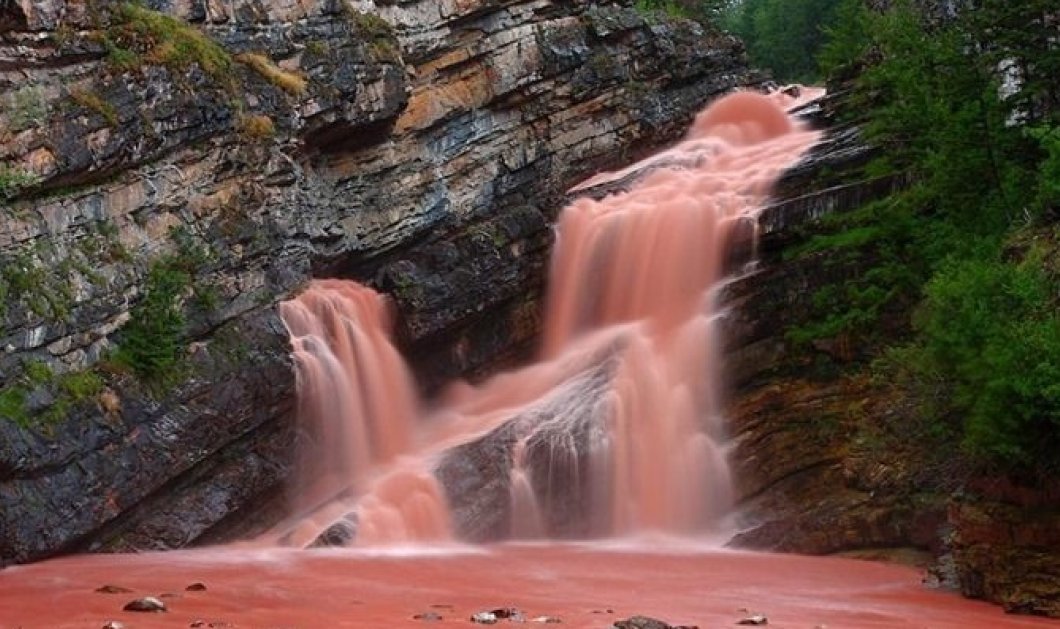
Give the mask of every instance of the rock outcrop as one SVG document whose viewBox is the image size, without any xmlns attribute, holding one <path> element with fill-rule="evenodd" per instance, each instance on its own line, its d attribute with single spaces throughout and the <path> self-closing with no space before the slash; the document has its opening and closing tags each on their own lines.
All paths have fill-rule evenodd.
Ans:
<svg viewBox="0 0 1060 629">
<path fill-rule="evenodd" d="M 368 281 L 395 297 L 401 315 L 398 335 L 428 391 L 452 376 L 475 373 L 520 358 L 537 333 L 540 292 L 553 218 L 566 188 L 594 170 L 623 163 L 677 137 L 704 102 L 734 87 L 762 81 L 745 67 L 739 42 L 693 22 L 642 15 L 628 1 L 474 0 L 234 2 L 151 0 L 143 5 L 73 0 L 17 0 L 0 5 L 0 277 L 5 296 L 0 363 L 0 563 L 23 562 L 66 551 L 175 547 L 245 534 L 276 516 L 296 434 L 290 420 L 294 385 L 285 333 L 274 308 L 312 277 L 339 276 Z"/>
<path fill-rule="evenodd" d="M 843 106 L 844 94 L 837 92 L 803 113 L 829 130 L 823 142 L 778 182 L 774 202 L 759 216 L 760 262 L 756 272 L 729 284 L 724 291 L 731 399 L 729 412 L 739 531 L 731 543 L 738 547 L 816 554 L 846 553 L 932 565 L 930 582 L 957 589 L 966 595 L 1001 604 L 1008 611 L 1060 616 L 1060 542 L 1055 533 L 1060 522 L 1060 498 L 1055 491 L 1017 487 L 1007 480 L 982 478 L 907 435 L 895 435 L 893 431 L 918 430 L 916 405 L 898 388 L 875 381 L 865 363 L 879 347 L 845 335 L 800 344 L 790 332 L 813 321 L 819 309 L 814 300 L 823 287 L 840 284 L 873 261 L 859 255 L 837 257 L 832 252 L 801 249 L 820 228 L 820 220 L 834 213 L 855 211 L 908 185 L 902 177 L 870 178 L 863 169 L 877 151 L 863 141 L 857 125 L 837 123 L 835 113 Z M 881 337 L 893 340 L 908 334 L 911 304 L 899 304 L 893 312 L 884 312 L 877 323 Z"/>
</svg>

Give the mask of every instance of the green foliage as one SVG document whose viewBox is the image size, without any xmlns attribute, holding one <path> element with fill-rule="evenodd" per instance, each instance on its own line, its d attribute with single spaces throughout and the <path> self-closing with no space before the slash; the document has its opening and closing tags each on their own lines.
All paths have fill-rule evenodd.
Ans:
<svg viewBox="0 0 1060 629">
<path fill-rule="evenodd" d="M 0 270 L 0 294 L 4 299 L 5 309 L 8 302 L 17 302 L 25 304 L 32 312 L 41 317 L 55 321 L 65 320 L 69 314 L 74 299 L 69 264 L 49 264 L 44 261 L 44 251 L 40 248 L 32 248 L 20 252 L 4 263 Z"/>
<path fill-rule="evenodd" d="M 843 72 L 849 67 L 857 64 L 865 55 L 872 39 L 871 30 L 872 26 L 871 14 L 862 0 L 840 0 L 835 9 L 835 17 L 832 23 L 823 26 L 822 31 L 825 37 L 825 43 L 820 47 L 817 57 L 819 68 L 823 76 L 832 76 Z"/>
<path fill-rule="evenodd" d="M 1060 121 L 1060 48 L 1057 44 L 1056 4 L 1054 0 L 978 0 L 974 10 L 963 12 L 965 29 L 976 43 L 976 54 L 981 63 L 990 68 L 998 83 L 1006 83 L 1003 103 L 1011 117 L 1031 124 L 1050 123 L 1055 127 Z M 1006 81 L 1016 76 L 1020 77 L 1018 82 Z"/>
<path fill-rule="evenodd" d="M 70 372 L 57 377 L 50 366 L 40 360 L 28 360 L 22 364 L 22 370 L 9 385 L 0 390 L 0 416 L 25 428 L 37 427 L 47 428 L 66 418 L 76 406 L 96 399 L 105 387 L 102 377 L 94 371 Z M 37 390 L 48 393 L 42 397 L 50 400 L 46 407 L 34 409 L 29 408 L 29 398 L 31 393 Z"/>
<path fill-rule="evenodd" d="M 840 18 L 846 18 L 852 12 L 849 5 L 855 0 L 743 0 L 732 5 L 725 13 L 725 26 L 746 41 L 751 60 L 754 65 L 771 70 L 778 81 L 813 83 L 821 77 L 816 58 L 826 45 L 831 31 L 837 28 Z"/>
<path fill-rule="evenodd" d="M 704 23 L 719 24 L 724 14 L 738 4 L 738 0 L 637 0 L 634 6 L 641 14 L 649 18 L 660 16 L 679 19 L 693 19 Z"/>
<path fill-rule="evenodd" d="M 401 55 L 393 26 L 383 18 L 373 13 L 357 11 L 347 0 L 343 0 L 342 5 L 345 14 L 362 39 L 367 42 L 369 50 L 377 60 L 395 62 L 400 62 Z"/>
<path fill-rule="evenodd" d="M 0 202 L 8 200 L 14 197 L 21 191 L 37 184 L 41 180 L 38 176 L 23 169 L 8 165 L 10 164 L 0 163 Z"/>
<path fill-rule="evenodd" d="M 175 371 L 183 352 L 183 338 L 186 322 L 181 304 L 191 281 L 189 275 L 170 258 L 164 258 L 151 265 L 146 281 L 143 300 L 132 309 L 129 322 L 123 327 L 120 346 L 114 358 L 118 363 L 127 367 L 144 380 L 150 382 L 162 382 Z"/>
<path fill-rule="evenodd" d="M 187 323 L 184 308 L 185 298 L 194 296 L 196 306 L 203 311 L 213 311 L 219 300 L 216 290 L 194 281 L 195 275 L 215 260 L 215 253 L 184 227 L 177 227 L 170 231 L 170 238 L 176 246 L 176 253 L 159 258 L 151 264 L 145 283 L 143 299 L 131 310 L 129 322 L 122 328 L 120 345 L 113 358 L 114 362 L 130 370 L 147 384 L 159 386 L 168 384 L 182 373 Z"/>
<path fill-rule="evenodd" d="M 861 115 L 867 137 L 883 149 L 883 156 L 864 170 L 868 176 L 904 175 L 911 183 L 907 190 L 858 211 L 826 221 L 819 232 L 787 255 L 827 257 L 836 278 L 814 295 L 812 321 L 788 332 L 789 339 L 804 342 L 846 334 L 883 344 L 894 340 L 877 336 L 881 319 L 908 311 L 919 302 L 906 346 L 885 351 L 884 373 L 917 404 L 924 424 L 917 434 L 959 443 L 966 460 L 1007 472 L 1029 474 L 1060 473 L 1055 453 L 1060 450 L 1060 317 L 1056 313 L 1057 277 L 1046 270 L 1044 255 L 1003 253 L 1023 229 L 1055 218 L 1060 195 L 1060 134 L 1056 130 L 1056 77 L 1040 71 L 1054 63 L 1058 47 L 1042 47 L 1030 17 L 1043 9 L 1038 0 L 984 1 L 982 11 L 967 11 L 953 21 L 931 24 L 908 2 L 898 0 L 882 14 L 850 6 L 842 8 L 843 24 L 827 31 L 832 40 L 822 55 L 822 64 L 839 72 L 871 58 L 857 78 L 851 109 Z M 998 63 L 1014 58 L 1026 84 L 1004 86 Z"/>
<path fill-rule="evenodd" d="M 31 360 L 24 364 L 24 372 L 29 381 L 35 384 L 40 384 L 49 382 L 54 377 L 54 373 L 50 367 L 42 361 L 36 360 Z"/>
<path fill-rule="evenodd" d="M 1036 199 L 1036 210 L 1041 213 L 1056 216 L 1060 211 L 1060 127 L 1039 127 L 1028 130 L 1029 135 L 1038 142 L 1045 156 L 1039 165 L 1037 186 L 1038 192 Z"/>
<path fill-rule="evenodd" d="M 326 41 L 322 40 L 309 40 L 305 45 L 305 51 L 310 54 L 321 57 L 330 54 L 330 47 Z"/>
<path fill-rule="evenodd" d="M 108 51 L 108 61 L 118 69 L 127 70 L 134 69 L 144 62 L 164 65 L 175 70 L 185 70 L 194 65 L 216 80 L 229 85 L 233 62 L 231 56 L 218 44 L 197 28 L 177 18 L 131 3 L 122 3 L 116 10 L 113 16 L 114 22 L 105 35 L 104 43 Z"/>
<path fill-rule="evenodd" d="M 26 408 L 26 403 L 29 391 L 23 386 L 17 384 L 0 389 L 0 417 L 4 418 L 17 424 L 24 427 L 28 426 L 30 422 L 29 412 Z"/>
<path fill-rule="evenodd" d="M 690 18 L 692 14 L 688 7 L 675 0 L 637 0 L 634 6 L 642 15 L 650 17 L 660 14 L 673 18 Z"/>
<path fill-rule="evenodd" d="M 12 131 L 20 131 L 40 125 L 47 116 L 47 103 L 43 90 L 37 85 L 28 85 L 17 89 L 4 99 L 4 104 L 8 114 L 8 122 Z"/>
<path fill-rule="evenodd" d="M 1011 470 L 1058 471 L 1055 454 L 1060 446 L 1060 317 L 1056 316 L 1051 284 L 1034 256 L 1019 265 L 1002 261 L 972 260 L 949 263 L 926 285 L 926 299 L 916 319 L 918 341 L 908 353 L 909 367 L 926 378 L 946 383 L 947 402 L 941 407 L 963 418 L 963 445 L 972 456 Z"/>
</svg>

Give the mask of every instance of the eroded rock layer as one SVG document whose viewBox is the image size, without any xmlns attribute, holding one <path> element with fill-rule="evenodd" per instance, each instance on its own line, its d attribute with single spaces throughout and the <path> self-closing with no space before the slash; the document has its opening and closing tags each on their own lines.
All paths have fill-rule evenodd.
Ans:
<svg viewBox="0 0 1060 629">
<path fill-rule="evenodd" d="M 255 2 L 155 1 L 142 5 L 54 0 L 18 0 L 0 6 L 0 277 L 6 293 L 0 359 L 0 563 L 25 561 L 72 549 L 169 548 L 241 534 L 275 516 L 290 465 L 293 377 L 276 305 L 314 276 L 344 276 L 371 282 L 394 297 L 401 313 L 399 335 L 427 390 L 457 374 L 473 374 L 522 356 L 538 329 L 538 304 L 552 217 L 566 188 L 588 173 L 624 162 L 678 136 L 696 111 L 714 95 L 761 80 L 746 69 L 738 41 L 697 24 L 642 15 L 631 4 L 537 0 L 467 0 Z"/>
</svg>

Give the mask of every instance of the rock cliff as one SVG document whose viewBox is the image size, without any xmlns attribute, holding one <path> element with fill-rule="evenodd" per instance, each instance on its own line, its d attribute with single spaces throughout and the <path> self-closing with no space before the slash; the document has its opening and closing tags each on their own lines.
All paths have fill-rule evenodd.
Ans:
<svg viewBox="0 0 1060 629">
<path fill-rule="evenodd" d="M 839 123 L 836 113 L 844 107 L 845 95 L 839 90 L 803 113 L 828 131 L 823 142 L 779 181 L 774 201 L 760 216 L 759 270 L 730 284 L 725 291 L 731 401 L 729 411 L 739 532 L 731 543 L 738 547 L 815 554 L 851 554 L 862 557 L 909 561 L 932 568 L 925 581 L 1003 605 L 1008 611 L 1060 616 L 1060 499 L 1054 491 L 1016 486 L 1008 479 L 989 478 L 931 450 L 931 444 L 894 431 L 924 430 L 924 421 L 902 389 L 877 381 L 869 364 L 881 347 L 870 339 L 845 336 L 817 340 L 808 346 L 793 339 L 792 331 L 814 321 L 818 293 L 873 265 L 868 254 L 838 257 L 834 252 L 801 249 L 830 214 L 854 211 L 905 186 L 903 177 L 871 178 L 864 168 L 877 151 L 863 140 L 857 124 Z M 879 318 L 879 337 L 893 343 L 908 335 L 912 304 L 898 304 Z M 1055 242 L 1053 227 L 1045 227 L 1042 242 Z"/>
<path fill-rule="evenodd" d="M 400 312 L 399 336 L 427 391 L 454 375 L 471 375 L 521 357 L 537 333 L 541 281 L 551 236 L 549 225 L 567 187 L 594 170 L 623 163 L 677 137 L 704 102 L 734 87 L 762 82 L 745 64 L 738 41 L 692 22 L 642 15 L 627 1 L 607 3 L 540 0 L 318 0 L 277 2 L 16 0 L 0 5 L 0 280 L 6 307 L 0 315 L 0 565 L 76 550 L 167 548 L 233 537 L 270 521 L 279 510 L 295 432 L 291 414 L 294 385 L 285 333 L 274 308 L 312 277 L 339 276 L 368 281 L 394 296 Z"/>
</svg>

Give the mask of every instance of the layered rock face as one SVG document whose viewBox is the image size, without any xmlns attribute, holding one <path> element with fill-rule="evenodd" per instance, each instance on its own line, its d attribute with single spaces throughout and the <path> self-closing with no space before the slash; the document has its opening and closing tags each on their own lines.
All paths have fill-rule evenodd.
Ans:
<svg viewBox="0 0 1060 629">
<path fill-rule="evenodd" d="M 833 213 L 853 211 L 904 187 L 903 177 L 869 178 L 863 168 L 877 151 L 863 140 L 858 125 L 836 123 L 836 112 L 843 107 L 844 94 L 837 92 L 804 113 L 829 131 L 824 142 L 777 184 L 775 203 L 764 210 L 759 221 L 761 263 L 757 272 L 726 286 L 729 376 L 732 396 L 728 414 L 733 442 L 731 458 L 738 500 L 738 533 L 731 543 L 738 547 L 815 554 L 851 553 L 862 557 L 906 560 L 932 566 L 930 581 L 1004 606 L 1009 611 L 1060 616 L 1060 500 L 1054 491 L 1019 488 L 1006 479 L 984 478 L 919 448 L 907 435 L 891 435 L 892 431 L 916 429 L 917 408 L 900 390 L 874 380 L 866 362 L 877 348 L 853 338 L 818 339 L 808 348 L 792 341 L 789 331 L 814 320 L 818 292 L 872 266 L 872 260 L 825 251 L 799 253 L 799 247 L 819 231 L 819 220 Z M 908 334 L 910 303 L 881 316 L 879 336 L 893 341 Z"/>
<path fill-rule="evenodd" d="M 394 296 L 401 314 L 397 332 L 427 391 L 452 376 L 481 372 L 524 355 L 538 329 L 540 291 L 553 218 L 565 188 L 590 172 L 624 162 L 677 137 L 703 103 L 733 87 L 761 82 L 745 68 L 740 43 L 696 24 L 643 16 L 626 3 L 515 0 L 311 1 L 296 3 L 149 2 L 147 6 L 55 0 L 17 0 L 0 6 L 0 276 L 6 294 L 0 360 L 0 563 L 20 562 L 72 550 L 167 548 L 241 535 L 276 516 L 295 438 L 291 414 L 294 385 L 285 333 L 274 306 L 316 275 L 366 280 Z"/>
</svg>

